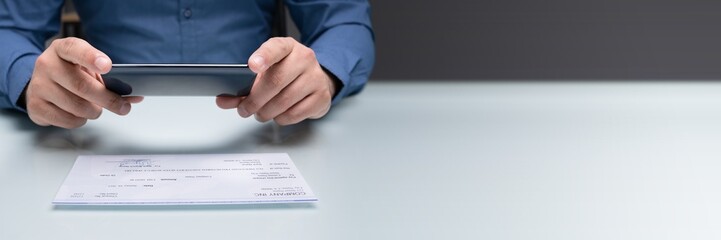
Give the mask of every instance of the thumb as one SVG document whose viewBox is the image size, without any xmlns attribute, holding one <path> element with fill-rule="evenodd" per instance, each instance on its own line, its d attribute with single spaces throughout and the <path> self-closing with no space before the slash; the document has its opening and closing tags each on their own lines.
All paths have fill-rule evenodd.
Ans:
<svg viewBox="0 0 721 240">
<path fill-rule="evenodd" d="M 252 71 L 257 74 L 264 72 L 268 67 L 264 58 L 259 54 L 253 54 L 249 59 L 248 66 L 251 70 Z"/>
<path fill-rule="evenodd" d="M 107 55 L 93 47 L 86 41 L 78 38 L 74 38 L 67 38 L 55 40 L 51 45 L 57 55 L 64 60 L 81 66 L 98 73 L 103 74 L 109 72 L 112 66 L 112 63 L 110 59 Z"/>
</svg>

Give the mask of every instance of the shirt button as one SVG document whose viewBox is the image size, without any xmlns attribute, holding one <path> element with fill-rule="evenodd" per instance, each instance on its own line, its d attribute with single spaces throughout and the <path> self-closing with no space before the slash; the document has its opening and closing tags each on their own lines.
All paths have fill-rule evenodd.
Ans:
<svg viewBox="0 0 721 240">
<path fill-rule="evenodd" d="M 192 12 L 190 8 L 186 8 L 183 12 L 183 16 L 186 18 L 190 18 L 192 16 Z"/>
</svg>

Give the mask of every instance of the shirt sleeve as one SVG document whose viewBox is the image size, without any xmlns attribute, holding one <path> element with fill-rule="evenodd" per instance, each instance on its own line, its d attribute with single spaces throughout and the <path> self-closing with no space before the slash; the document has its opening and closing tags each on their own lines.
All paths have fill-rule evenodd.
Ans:
<svg viewBox="0 0 721 240">
<path fill-rule="evenodd" d="M 345 97 L 355 94 L 361 91 L 367 82 L 373 67 L 375 59 L 375 53 L 374 38 L 370 18 L 370 4 L 365 0 L 286 0 L 286 4 L 293 19 L 301 33 L 301 42 L 313 49 L 320 64 L 339 79 L 342 84 L 333 101 L 333 105 Z"/>
<path fill-rule="evenodd" d="M 58 32 L 60 23 L 60 11 L 63 0 L 5 0 L 0 3 L 0 109 L 16 109 L 24 112 L 25 109 L 17 105 L 19 97 L 30 80 L 36 59 L 42 52 L 46 41 Z"/>
</svg>

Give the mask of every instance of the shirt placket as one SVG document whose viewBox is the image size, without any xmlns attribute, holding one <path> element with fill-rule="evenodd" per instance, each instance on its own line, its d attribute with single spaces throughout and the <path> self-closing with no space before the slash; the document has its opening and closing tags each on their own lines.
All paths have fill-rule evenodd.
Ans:
<svg viewBox="0 0 721 240">
<path fill-rule="evenodd" d="M 183 62 L 193 62 L 197 57 L 196 34 L 197 34 L 195 17 L 197 19 L 197 7 L 194 0 L 179 0 L 180 2 L 179 6 L 180 8 L 178 12 L 179 16 L 180 27 L 181 53 L 181 58 Z"/>
</svg>

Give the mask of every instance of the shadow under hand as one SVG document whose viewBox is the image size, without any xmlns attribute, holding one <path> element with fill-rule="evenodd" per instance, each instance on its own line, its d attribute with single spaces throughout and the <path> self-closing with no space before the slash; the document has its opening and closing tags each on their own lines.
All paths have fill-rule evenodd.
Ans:
<svg viewBox="0 0 721 240">
<path fill-rule="evenodd" d="M 69 130 L 52 126 L 40 126 L 36 124 L 29 119 L 26 113 L 13 110 L 2 110 L 0 113 L 5 117 L 12 120 L 17 130 L 24 132 L 31 132 L 34 136 L 35 145 L 43 148 L 54 149 L 92 149 L 98 142 L 99 137 L 84 129 Z"/>
<path fill-rule="evenodd" d="M 25 113 L 11 110 L 2 110 L 0 113 L 13 121 L 17 130 L 34 134 L 34 142 L 36 146 L 48 149 L 91 151 L 95 154 L 201 154 L 247 152 L 257 152 L 258 146 L 270 146 L 289 147 L 302 145 L 307 142 L 313 137 L 314 124 L 323 120 L 307 120 L 297 124 L 286 126 L 280 126 L 273 122 L 269 122 L 250 129 L 250 131 L 230 131 L 225 133 L 235 135 L 221 144 L 196 148 L 178 147 L 149 147 L 144 145 L 136 139 L 116 139 L 112 136 L 104 135 L 103 130 L 86 126 L 71 130 L 51 126 L 47 127 L 39 126 L 32 122 Z M 198 129 L 192 131 L 203 131 L 204 125 L 199 125 Z"/>
</svg>

